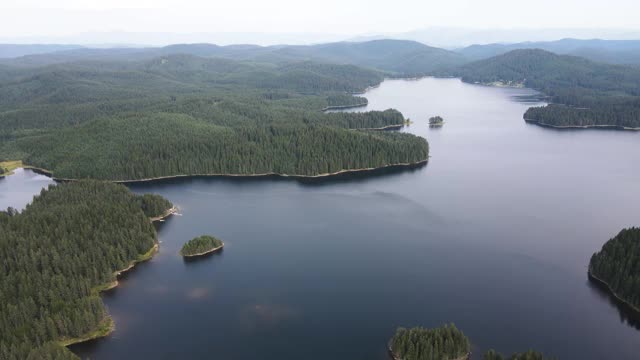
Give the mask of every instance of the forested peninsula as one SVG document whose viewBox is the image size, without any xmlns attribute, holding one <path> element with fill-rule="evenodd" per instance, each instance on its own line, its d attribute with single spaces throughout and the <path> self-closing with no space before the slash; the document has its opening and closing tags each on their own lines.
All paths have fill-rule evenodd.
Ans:
<svg viewBox="0 0 640 360">
<path fill-rule="evenodd" d="M 429 148 L 425 139 L 410 134 L 370 131 L 374 129 L 404 126 L 404 116 L 395 110 L 354 113 L 324 113 L 320 110 L 329 107 L 347 107 L 364 104 L 367 100 L 350 94 L 381 83 L 384 73 L 351 65 L 324 64 L 305 61 L 268 63 L 203 57 L 180 54 L 168 54 L 151 59 L 62 62 L 52 65 L 29 67 L 14 65 L 0 68 L 0 161 L 21 160 L 25 164 L 45 170 L 56 179 L 80 179 L 87 178 L 122 181 L 193 175 L 259 175 L 316 176 L 420 163 L 427 160 Z"/>
<path fill-rule="evenodd" d="M 589 265 L 589 274 L 591 278 L 604 284 L 617 298 L 626 303 L 636 310 L 640 312 L 640 228 L 633 228 L 625 229 L 604 244 L 601 250 L 592 255 Z"/>
<path fill-rule="evenodd" d="M 160 216 L 173 205 L 158 195 L 136 196 L 122 185 L 91 180 L 53 185 L 44 190 L 21 212 L 11 209 L 0 212 L 0 262 L 3 275 L 0 279 L 0 352 L 0 358 L 9 360 L 38 359 L 77 359 L 75 355 L 66 349 L 64 345 L 107 335 L 115 325 L 104 308 L 99 292 L 117 285 L 116 278 L 119 273 L 130 268 L 137 262 L 149 259 L 157 249 L 156 231 L 149 218 Z"/>
<path fill-rule="evenodd" d="M 209 235 L 203 235 L 197 237 L 190 240 L 184 244 L 180 251 L 180 255 L 186 258 L 191 257 L 203 256 L 216 251 L 222 249 L 224 245 L 221 240 Z"/>
<path fill-rule="evenodd" d="M 640 69 L 632 66 L 615 65 L 596 62 L 574 56 L 560 55 L 537 49 L 527 49 L 513 51 L 491 58 L 467 64 L 457 68 L 438 72 L 439 76 L 452 76 L 461 77 L 464 82 L 486 84 L 503 84 L 513 86 L 524 86 L 538 90 L 549 98 L 551 105 L 530 108 L 524 115 L 526 121 L 550 127 L 563 128 L 612 128 L 630 130 L 640 130 Z"/>
</svg>

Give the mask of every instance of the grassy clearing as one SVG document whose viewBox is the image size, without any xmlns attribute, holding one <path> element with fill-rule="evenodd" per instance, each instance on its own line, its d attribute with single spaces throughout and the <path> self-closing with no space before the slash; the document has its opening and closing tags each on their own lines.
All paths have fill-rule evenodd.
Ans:
<svg viewBox="0 0 640 360">
<path fill-rule="evenodd" d="M 0 168 L 3 168 L 5 172 L 3 175 L 5 176 L 13 174 L 15 169 L 28 167 L 30 167 L 23 164 L 22 160 L 14 160 L 10 161 L 6 161 L 0 162 Z"/>
</svg>

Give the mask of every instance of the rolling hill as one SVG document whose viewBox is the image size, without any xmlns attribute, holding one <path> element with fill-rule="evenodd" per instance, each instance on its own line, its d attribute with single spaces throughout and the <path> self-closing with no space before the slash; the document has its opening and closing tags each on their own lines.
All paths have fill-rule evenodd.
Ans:
<svg viewBox="0 0 640 360">
<path fill-rule="evenodd" d="M 474 45 L 456 50 L 460 54 L 471 60 L 478 60 L 490 58 L 499 55 L 515 50 L 522 49 L 540 49 L 562 55 L 571 55 L 583 57 L 589 60 L 614 64 L 640 64 L 640 40 L 605 40 L 595 39 L 591 40 L 569 39 L 562 39 L 562 40 L 543 42 L 526 42 L 510 44 L 498 44 Z"/>
<path fill-rule="evenodd" d="M 308 176 L 351 170 L 421 162 L 428 158 L 428 143 L 423 139 L 407 134 L 370 131 L 378 128 L 403 126 L 405 117 L 395 110 L 358 113 L 324 113 L 320 110 L 330 106 L 352 105 L 363 101 L 350 95 L 383 81 L 383 73 L 349 64 L 321 63 L 306 60 L 273 64 L 180 54 L 170 54 L 143 60 L 87 60 L 36 67 L 0 67 L 0 103 L 0 160 L 22 160 L 28 164 L 49 170 L 59 178 L 95 178 L 113 180 L 133 180 L 154 177 L 196 174 L 223 174 L 246 175 L 271 173 Z M 216 48 L 207 46 L 197 48 L 202 54 Z"/>
<path fill-rule="evenodd" d="M 453 52 L 428 46 L 414 41 L 394 40 L 376 40 L 365 42 L 343 42 L 304 46 L 273 46 L 265 47 L 253 45 L 237 45 L 221 46 L 210 44 L 180 44 L 157 48 L 74 49 L 46 54 L 30 55 L 12 59 L 5 59 L 1 63 L 16 66 L 44 66 L 59 63 L 86 61 L 136 61 L 147 60 L 166 55 L 181 54 L 203 57 L 215 57 L 275 64 L 290 62 L 309 61 L 339 64 L 350 64 L 380 70 L 396 75 L 409 76 L 426 74 L 445 67 L 461 65 L 466 62 L 465 57 Z"/>
<path fill-rule="evenodd" d="M 0 44 L 0 59 L 7 58 L 14 58 L 28 55 L 52 53 L 55 52 L 83 48 L 79 45 L 44 44 Z"/>
<path fill-rule="evenodd" d="M 561 127 L 577 127 L 610 126 L 622 128 L 640 128 L 640 70 L 636 67 L 605 64 L 574 56 L 560 55 L 537 49 L 525 50 L 514 50 L 505 54 L 467 64 L 452 70 L 441 72 L 440 75 L 461 77 L 465 82 L 486 84 L 521 85 L 538 90 L 548 96 L 552 104 L 548 106 L 529 109 L 525 115 L 526 120 L 546 125 Z"/>
</svg>

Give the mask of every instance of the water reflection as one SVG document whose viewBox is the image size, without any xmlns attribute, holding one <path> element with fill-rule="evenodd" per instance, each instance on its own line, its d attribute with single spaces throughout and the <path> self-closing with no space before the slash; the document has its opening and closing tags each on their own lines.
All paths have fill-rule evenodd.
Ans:
<svg viewBox="0 0 640 360">
<path fill-rule="evenodd" d="M 184 184 L 196 181 L 208 181 L 212 183 L 217 182 L 221 183 L 246 184 L 261 183 L 268 181 L 294 182 L 306 185 L 327 185 L 346 182 L 357 182 L 368 181 L 373 178 L 387 177 L 393 175 L 407 173 L 411 173 L 422 170 L 428 166 L 428 162 L 422 162 L 410 165 L 405 165 L 391 166 L 364 171 L 352 172 L 346 172 L 328 177 L 285 177 L 276 175 L 258 176 L 197 176 L 170 178 L 155 180 L 148 182 L 132 182 L 125 185 L 133 189 L 144 189 L 150 184 L 155 185 L 171 185 Z"/>
<path fill-rule="evenodd" d="M 619 316 L 621 323 L 626 324 L 636 329 L 640 330 L 640 312 L 639 312 L 626 303 L 622 301 L 612 294 L 606 285 L 590 276 L 588 276 L 587 286 L 591 289 L 593 293 L 598 295 L 600 298 L 608 300 L 609 303 L 618 310 Z"/>
</svg>

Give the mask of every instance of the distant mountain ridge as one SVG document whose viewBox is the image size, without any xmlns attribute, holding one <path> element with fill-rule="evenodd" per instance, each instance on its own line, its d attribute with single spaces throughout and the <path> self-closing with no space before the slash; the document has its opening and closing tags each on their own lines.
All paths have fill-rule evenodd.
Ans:
<svg viewBox="0 0 640 360">
<path fill-rule="evenodd" d="M 33 54 L 11 59 L 5 59 L 2 63 L 19 66 L 42 66 L 58 63 L 82 61 L 145 60 L 172 54 L 184 54 L 205 57 L 219 57 L 237 60 L 248 60 L 260 62 L 275 63 L 312 60 L 312 61 L 356 65 L 401 75 L 424 75 L 441 68 L 460 65 L 467 62 L 464 56 L 454 52 L 428 46 L 414 41 L 398 40 L 375 40 L 366 42 L 343 42 L 314 45 L 283 45 L 266 47 L 255 45 L 234 45 L 220 46 L 212 44 L 179 44 L 158 48 L 123 48 L 101 49 L 77 48 L 45 54 Z"/>
<path fill-rule="evenodd" d="M 474 45 L 456 50 L 456 51 L 471 60 L 480 60 L 507 53 L 513 50 L 524 49 L 541 49 L 561 55 L 571 55 L 583 57 L 590 60 L 615 64 L 640 64 L 640 40 L 606 40 L 596 39 L 588 40 L 572 39 L 568 38 L 555 41 L 539 42 L 526 42 L 507 44 L 500 44 Z"/>
<path fill-rule="evenodd" d="M 21 57 L 26 55 L 43 54 L 67 50 L 83 48 L 83 46 L 77 45 L 46 44 L 0 44 L 0 59 Z"/>
<path fill-rule="evenodd" d="M 373 40 L 364 42 L 342 42 L 308 46 L 284 47 L 278 50 L 279 53 L 284 53 L 294 56 L 305 56 L 309 59 L 320 60 L 342 63 L 350 63 L 361 66 L 370 67 L 402 74 L 425 74 L 440 68 L 460 65 L 468 61 L 463 56 L 447 50 L 428 46 L 418 42 L 405 40 Z"/>
</svg>

